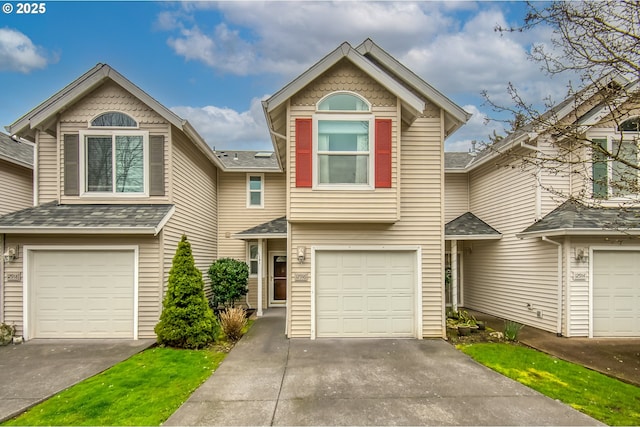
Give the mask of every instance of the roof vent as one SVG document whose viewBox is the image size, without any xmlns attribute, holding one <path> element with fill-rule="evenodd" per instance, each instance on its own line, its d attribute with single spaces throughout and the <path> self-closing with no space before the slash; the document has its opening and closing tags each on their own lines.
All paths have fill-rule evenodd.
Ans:
<svg viewBox="0 0 640 427">
<path fill-rule="evenodd" d="M 236 161 L 240 158 L 238 158 L 238 154 L 237 152 L 235 153 L 234 154 L 233 160 L 237 160 Z"/>
</svg>

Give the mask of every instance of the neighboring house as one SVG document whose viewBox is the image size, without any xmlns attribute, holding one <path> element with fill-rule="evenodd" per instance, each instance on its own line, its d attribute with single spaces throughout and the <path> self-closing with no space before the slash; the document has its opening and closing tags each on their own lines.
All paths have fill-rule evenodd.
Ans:
<svg viewBox="0 0 640 427">
<path fill-rule="evenodd" d="M 14 139 L 4 133 L 0 133 L 0 215 L 24 208 L 33 206 L 33 156 L 34 150 L 32 144 Z"/>
<path fill-rule="evenodd" d="M 286 253 L 290 255 L 287 294 L 287 333 L 289 337 L 445 337 L 443 280 L 444 246 L 444 140 L 470 118 L 468 114 L 373 43 L 367 40 L 356 48 L 344 43 L 263 103 L 267 121 L 279 161 L 286 173 L 286 217 L 289 223 Z"/>
<path fill-rule="evenodd" d="M 18 256 L 3 263 L 6 273 L 1 284 L 4 321 L 15 324 L 24 338 L 151 338 L 162 308 L 163 289 L 179 239 L 184 232 L 189 237 L 197 265 L 204 273 L 217 254 L 217 169 L 222 163 L 192 127 L 107 65 L 99 64 L 6 128 L 10 134 L 35 142 L 35 207 L 7 214 L 0 218 L 0 233 L 5 235 L 5 248 L 13 248 Z"/>
<path fill-rule="evenodd" d="M 622 178 L 611 161 L 592 162 L 593 155 L 588 149 L 571 153 L 583 159 L 554 170 L 536 167 L 534 162 L 523 165 L 522 159 L 529 155 L 533 159 L 555 153 L 561 142 L 543 131 L 526 128 L 514 133 L 498 144 L 479 153 L 447 153 L 446 184 L 447 250 L 458 255 L 449 264 L 455 272 L 452 276 L 458 304 L 569 337 L 640 337 L 640 206 L 629 202 L 628 195 L 615 194 L 607 184 L 616 179 L 639 179 L 638 171 L 628 168 Z M 588 139 L 612 145 L 620 138 L 618 126 L 610 121 L 604 105 L 594 105 L 590 98 L 581 103 L 569 98 L 552 111 L 554 116 L 580 128 Z M 640 108 L 620 124 L 625 140 L 637 144 Z M 590 207 L 571 199 L 586 192 Z M 588 180 L 577 170 L 586 166 L 592 173 Z M 489 237 L 464 236 L 474 229 Z M 635 148 L 633 159 L 638 162 L 638 152 Z"/>
</svg>

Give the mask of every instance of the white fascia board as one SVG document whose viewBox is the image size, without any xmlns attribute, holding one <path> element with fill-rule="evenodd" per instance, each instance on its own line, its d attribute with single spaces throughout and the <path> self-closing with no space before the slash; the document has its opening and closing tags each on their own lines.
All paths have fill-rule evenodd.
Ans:
<svg viewBox="0 0 640 427">
<path fill-rule="evenodd" d="M 407 68 L 369 39 L 367 39 L 355 49 L 362 55 L 368 53 L 388 68 L 392 70 L 403 80 L 418 90 L 426 97 L 450 114 L 457 120 L 465 124 L 473 114 L 467 112 Z"/>
<path fill-rule="evenodd" d="M 287 239 L 287 233 L 257 233 L 255 234 L 236 234 L 232 235 L 233 238 L 241 240 L 246 240 L 269 239 Z"/>
<path fill-rule="evenodd" d="M 158 224 L 155 228 L 154 236 L 156 236 L 164 227 L 168 222 L 171 217 L 172 217 L 176 210 L 175 205 L 173 205 L 165 216 Z"/>
<path fill-rule="evenodd" d="M 478 161 L 474 161 L 467 165 L 467 171 L 470 171 L 503 154 L 516 146 L 519 146 L 521 143 L 530 141 L 536 138 L 538 134 L 531 134 L 525 133 L 506 144 L 498 149 L 496 149 L 489 154 Z M 529 146 L 523 146 L 526 148 Z"/>
<path fill-rule="evenodd" d="M 445 235 L 445 240 L 455 240 L 459 241 L 468 240 L 501 240 L 503 236 L 502 237 L 502 233 L 497 235 Z"/>
<path fill-rule="evenodd" d="M 560 229 L 556 229 L 547 231 L 529 232 L 516 233 L 516 237 L 521 239 L 528 238 L 564 236 L 600 236 L 623 235 L 640 235 L 640 229 L 585 229 L 564 228 Z"/>
</svg>

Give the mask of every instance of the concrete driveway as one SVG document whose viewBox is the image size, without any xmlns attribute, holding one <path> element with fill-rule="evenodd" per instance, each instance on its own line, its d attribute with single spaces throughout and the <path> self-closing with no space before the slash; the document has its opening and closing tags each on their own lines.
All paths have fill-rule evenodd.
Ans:
<svg viewBox="0 0 640 427">
<path fill-rule="evenodd" d="M 139 352 L 153 344 L 153 340 L 33 340 L 22 344 L 0 347 L 0 422 L 22 412 L 30 407 L 87 378 L 99 373 Z"/>
<path fill-rule="evenodd" d="M 284 336 L 284 310 L 270 309 L 263 318 L 257 320 L 250 332 L 236 346 L 211 378 L 167 421 L 164 425 L 600 425 L 596 420 L 481 366 L 442 340 L 305 340 L 287 340 Z"/>
</svg>

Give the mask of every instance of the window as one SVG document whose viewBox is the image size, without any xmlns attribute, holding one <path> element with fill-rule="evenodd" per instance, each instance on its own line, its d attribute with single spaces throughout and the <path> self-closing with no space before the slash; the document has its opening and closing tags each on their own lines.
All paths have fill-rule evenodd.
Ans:
<svg viewBox="0 0 640 427">
<path fill-rule="evenodd" d="M 263 196 L 264 190 L 264 174 L 247 174 L 247 207 L 252 208 L 264 208 Z"/>
<path fill-rule="evenodd" d="M 132 127 L 137 128 L 138 126 L 137 122 L 132 118 L 124 113 L 118 112 L 107 112 L 99 115 L 94 118 L 91 122 L 91 127 Z"/>
<path fill-rule="evenodd" d="M 322 99 L 317 105 L 317 112 L 314 117 L 314 130 L 315 168 L 316 172 L 314 179 L 316 187 L 336 187 L 371 188 L 372 182 L 373 160 L 373 117 L 370 113 L 370 104 L 365 100 L 354 94 L 346 92 L 337 92 Z"/>
<path fill-rule="evenodd" d="M 81 132 L 81 162 L 84 194 L 143 194 L 147 192 L 146 175 L 148 136 L 147 132 L 133 131 L 129 132 L 119 131 L 108 131 L 96 133 Z"/>
<path fill-rule="evenodd" d="M 258 275 L 258 242 L 248 242 L 248 247 L 249 270 L 250 275 Z"/>
<path fill-rule="evenodd" d="M 592 171 L 593 177 L 593 198 L 622 198 L 639 194 L 639 182 L 640 174 L 638 168 L 631 165 L 638 165 L 640 161 L 639 150 L 640 137 L 639 133 L 640 125 L 640 118 L 636 117 L 625 121 L 619 127 L 620 134 L 615 137 L 596 139 L 592 142 L 612 154 L 613 158 L 608 158 L 604 153 L 594 150 Z"/>
</svg>

